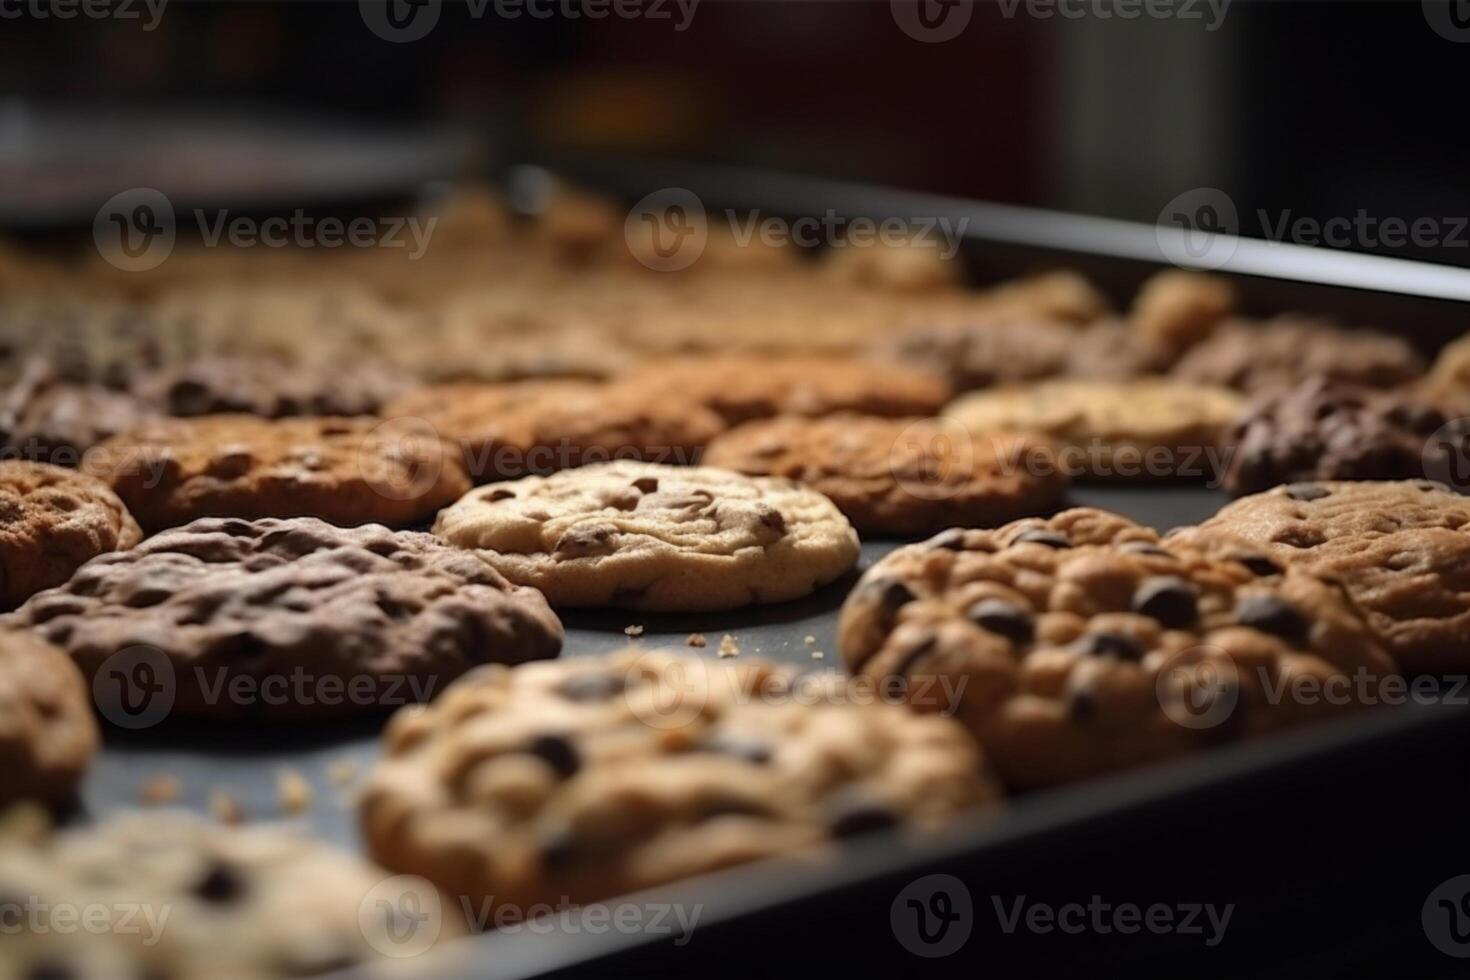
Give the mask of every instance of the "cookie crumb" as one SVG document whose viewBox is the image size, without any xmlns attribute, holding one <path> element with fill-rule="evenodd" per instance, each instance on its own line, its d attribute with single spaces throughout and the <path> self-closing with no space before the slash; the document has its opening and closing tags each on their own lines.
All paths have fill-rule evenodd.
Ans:
<svg viewBox="0 0 1470 980">
<path fill-rule="evenodd" d="M 285 770 L 279 775 L 277 785 L 279 803 L 283 811 L 288 814 L 300 814 L 310 809 L 314 801 L 314 792 L 309 782 L 297 770 Z"/>
<path fill-rule="evenodd" d="M 707 639 L 705 635 L 701 633 L 691 633 L 686 640 L 686 645 L 695 648 L 704 648 L 707 644 Z"/>
<path fill-rule="evenodd" d="M 215 790 L 211 795 L 209 803 L 210 811 L 218 822 L 228 825 L 237 825 L 245 822 L 245 815 L 241 805 L 230 793 L 220 790 Z"/>
<path fill-rule="evenodd" d="M 345 787 L 352 783 L 358 776 L 358 767 L 356 763 L 346 758 L 332 762 L 327 768 L 327 778 L 334 786 Z"/>
<path fill-rule="evenodd" d="M 804 637 L 804 643 L 809 646 L 815 646 L 817 640 L 815 636 L 809 634 Z"/>
<path fill-rule="evenodd" d="M 626 626 L 623 632 L 627 637 L 634 638 L 642 636 L 644 632 L 644 626 L 637 624 Z"/>
<path fill-rule="evenodd" d="M 161 805 L 177 801 L 181 792 L 181 785 L 177 777 L 169 774 L 159 774 L 148 779 L 141 787 L 139 793 L 140 804 L 147 806 Z"/>
<path fill-rule="evenodd" d="M 811 651 L 811 659 L 816 660 L 820 660 L 824 659 L 825 655 L 824 651 L 815 649 Z"/>
<path fill-rule="evenodd" d="M 730 658 L 738 656 L 740 652 L 738 644 L 733 635 L 724 633 L 718 649 L 718 656 L 722 658 Z"/>
</svg>

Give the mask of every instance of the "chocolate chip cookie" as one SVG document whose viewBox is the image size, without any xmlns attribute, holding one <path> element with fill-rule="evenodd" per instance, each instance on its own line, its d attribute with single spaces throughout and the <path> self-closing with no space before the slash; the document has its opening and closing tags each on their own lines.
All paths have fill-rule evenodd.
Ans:
<svg viewBox="0 0 1470 980">
<path fill-rule="evenodd" d="M 138 397 L 164 414 L 179 417 L 239 413 L 271 418 L 302 416 L 351 416 L 376 414 L 385 402 L 411 387 L 411 381 L 385 367 L 364 362 L 318 361 L 288 362 L 274 357 L 216 356 L 200 357 L 145 373 L 131 387 Z"/>
<path fill-rule="evenodd" d="M 100 742 L 89 691 L 80 673 L 64 652 L 33 634 L 6 628 L 0 631 L 0 767 L 6 775 L 0 781 L 0 808 L 22 800 L 34 800 L 49 804 L 60 804 L 70 800 Z"/>
<path fill-rule="evenodd" d="M 0 608 L 12 608 L 38 591 L 64 583 L 80 565 L 101 554 L 131 548 L 143 538 L 140 528 L 118 496 L 100 481 L 75 471 L 40 463 L 0 461 Z"/>
<path fill-rule="evenodd" d="M 888 828 L 911 833 L 934 830 L 997 796 L 974 741 L 950 719 L 917 716 L 889 703 L 846 699 L 838 678 L 804 678 L 755 657 L 723 662 L 668 652 L 624 653 L 473 673 L 426 709 L 400 712 L 388 727 L 384 759 L 361 796 L 360 819 L 370 853 L 388 869 L 425 876 L 450 894 L 484 897 L 520 910 L 544 902 L 590 902 L 750 861 L 816 849 L 835 839 Z"/>
<path fill-rule="evenodd" d="M 1045 437 L 1010 433 L 971 435 L 962 426 L 939 419 L 910 421 L 851 415 L 836 415 L 818 419 L 790 416 L 747 423 L 715 439 L 705 456 L 706 465 L 761 476 L 782 476 L 805 484 L 831 499 L 862 534 L 909 535 L 929 533 L 952 525 L 990 526 L 1055 509 L 1069 483 L 1052 444 Z"/>
<path fill-rule="evenodd" d="M 430 697 L 470 667 L 489 662 L 514 663 L 557 655 L 563 638 L 560 623 L 537 591 L 510 584 L 480 556 L 445 545 L 430 535 L 369 526 L 347 529 L 302 517 L 289 520 L 206 519 L 156 535 L 130 551 L 104 556 L 83 566 L 65 586 L 36 595 L 3 622 L 33 630 L 67 650 L 90 678 L 107 668 L 132 673 L 133 662 L 147 660 L 154 690 L 174 714 L 212 718 L 318 719 L 373 712 Z M 111 673 L 96 683 L 120 683 Z"/>
<path fill-rule="evenodd" d="M 1141 378 L 1130 380 L 1066 379 L 998 388 L 961 397 L 946 408 L 944 413 L 977 434 L 1011 430 L 1042 432 L 1059 443 L 1064 469 L 1077 480 L 1142 481 L 1169 479 L 1209 480 L 1216 475 L 1224 432 L 1240 411 L 1241 398 L 1230 390 L 1157 378 Z"/>
<path fill-rule="evenodd" d="M 691 398 L 713 409 L 730 424 L 782 414 L 817 416 L 844 411 L 891 417 L 934 415 L 949 397 L 949 386 L 941 376 L 925 371 L 843 357 L 774 357 L 721 355 L 658 360 L 627 375 L 627 383 L 655 398 L 667 393 Z"/>
<path fill-rule="evenodd" d="M 512 478 L 534 473 L 542 475 L 585 464 L 623 459 L 682 464 L 694 463 L 707 442 L 725 427 L 720 417 L 702 404 L 676 396 L 654 398 L 636 387 L 567 380 L 492 384 L 448 384 L 421 389 L 394 401 L 384 411 L 385 417 L 424 419 L 445 437 L 461 444 L 470 474 L 478 481 Z"/>
<path fill-rule="evenodd" d="M 1317 375 L 1371 387 L 1386 388 L 1412 381 L 1424 371 L 1423 360 L 1403 338 L 1368 329 L 1344 329 L 1328 321 L 1292 316 L 1282 316 L 1261 322 L 1235 320 L 1222 323 L 1209 338 L 1192 348 L 1175 365 L 1173 375 L 1185 382 L 1225 386 L 1248 392 L 1261 392 L 1290 386 Z"/>
<path fill-rule="evenodd" d="M 481 487 L 441 513 L 434 532 L 458 547 L 474 549 L 512 581 L 540 589 L 555 607 L 612 607 L 670 611 L 721 610 L 803 597 L 849 570 L 858 558 L 858 535 L 828 498 L 786 479 L 750 477 L 719 469 L 632 462 L 614 462 Z"/>
<path fill-rule="evenodd" d="M 1339 583 L 1407 673 L 1470 670 L 1470 500 L 1428 480 L 1404 481 L 1314 482 L 1291 484 L 1237 500 L 1187 535 L 1186 541 L 1225 534 L 1249 541 L 1276 562 L 1300 567 Z"/>
<path fill-rule="evenodd" d="M 424 521 L 472 487 L 457 447 L 441 438 L 423 421 L 358 418 L 309 418 L 269 420 L 244 415 L 223 415 L 189 419 L 159 420 L 105 441 L 86 457 L 85 470 L 110 484 L 148 532 L 177 526 L 202 516 L 261 517 L 314 516 L 343 526 L 377 522 L 400 526 Z"/>
<path fill-rule="evenodd" d="M 1293 388 L 1258 396 L 1226 438 L 1232 452 L 1224 478 L 1225 489 L 1237 495 L 1259 492 L 1283 483 L 1319 480 L 1359 480 L 1410 479 L 1445 473 L 1470 435 L 1470 422 L 1451 425 L 1444 413 L 1411 394 L 1387 392 L 1316 377 Z"/>
<path fill-rule="evenodd" d="M 1020 789 L 1052 785 L 1182 754 L 1214 743 L 1278 729 L 1366 702 L 1395 668 L 1363 621 L 1334 587 L 1244 546 L 1189 548 L 1160 541 L 1154 532 L 1106 512 L 1076 508 L 1048 520 L 1024 520 L 994 531 L 956 529 L 893 553 L 868 570 L 843 607 L 839 627 L 841 653 L 852 672 L 902 686 L 918 710 L 937 710 L 936 690 L 959 691 L 957 717 L 977 735 L 1007 786 Z"/>
</svg>

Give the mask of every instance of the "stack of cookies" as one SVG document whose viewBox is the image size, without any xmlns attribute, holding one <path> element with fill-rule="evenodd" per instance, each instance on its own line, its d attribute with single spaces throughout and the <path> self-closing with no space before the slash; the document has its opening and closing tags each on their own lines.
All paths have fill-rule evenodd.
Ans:
<svg viewBox="0 0 1470 980">
<path fill-rule="evenodd" d="M 704 257 L 680 273 L 659 272 L 609 203 L 563 187 L 526 219 L 475 193 L 446 209 L 439 244 L 413 266 L 386 256 L 188 252 L 131 279 L 92 262 L 54 263 L 28 293 L 0 297 L 0 522 L 0 802 L 66 807 L 111 727 L 152 711 L 228 731 L 269 722 L 291 732 L 352 717 L 383 723 L 382 756 L 358 802 L 367 859 L 277 832 L 168 815 L 163 836 L 124 816 L 36 841 L 0 841 L 0 892 L 73 902 L 98 885 L 185 910 L 165 942 L 144 948 L 111 935 L 64 945 L 37 934 L 0 948 L 0 974 L 309 975 L 383 956 L 394 922 L 358 919 L 390 874 L 413 876 L 444 909 L 593 902 L 758 859 L 834 860 L 848 839 L 882 831 L 924 837 L 967 825 L 1003 799 L 1367 709 L 1403 674 L 1470 670 L 1470 505 L 1427 475 L 1451 479 L 1469 431 L 1452 417 L 1470 392 L 1470 346 L 1452 345 L 1430 371 L 1401 338 L 1297 317 L 1245 321 L 1228 282 L 1184 272 L 1157 275 L 1119 316 L 1084 279 L 1062 272 L 980 291 L 919 245 L 817 255 L 710 234 Z M 798 601 L 839 611 L 840 670 L 810 674 L 692 636 L 683 649 L 581 647 L 571 610 L 626 610 L 714 627 L 729 612 Z M 1067 503 L 1075 483 L 1214 480 L 1242 498 L 1201 524 L 1164 535 L 1116 514 Z M 61 297 L 53 285 L 67 274 L 85 285 Z M 445 938 L 473 928 L 446 912 Z"/>
</svg>

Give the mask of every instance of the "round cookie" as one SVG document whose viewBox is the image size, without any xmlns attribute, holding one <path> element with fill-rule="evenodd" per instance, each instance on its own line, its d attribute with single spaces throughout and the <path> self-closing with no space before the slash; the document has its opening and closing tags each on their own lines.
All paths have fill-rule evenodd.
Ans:
<svg viewBox="0 0 1470 980">
<path fill-rule="evenodd" d="M 0 848 L 0 896 L 12 896 L 20 907 L 17 928 L 0 944 L 0 978 L 108 978 L 108 980 L 264 980 L 265 977 L 308 977 L 377 961 L 383 951 L 392 952 L 391 910 L 375 901 L 381 891 L 388 905 L 402 897 L 382 884 L 387 876 L 363 860 L 280 827 L 226 827 L 183 812 L 124 813 L 96 826 L 69 830 L 42 842 L 40 846 Z M 44 908 L 109 909 L 116 913 L 103 924 L 107 928 L 33 928 L 48 923 Z M 425 932 L 438 929 L 441 943 L 464 930 L 450 915 L 418 921 Z"/>
<path fill-rule="evenodd" d="M 590 902 L 750 861 L 809 851 L 835 839 L 890 827 L 913 833 L 939 829 L 997 796 L 978 749 L 962 728 L 947 718 L 917 716 L 890 703 L 847 699 L 837 677 L 799 679 L 792 671 L 755 658 L 721 662 L 670 652 L 630 651 L 506 670 L 491 668 L 466 677 L 432 705 L 398 713 L 386 733 L 384 758 L 363 792 L 359 813 L 369 852 L 388 869 L 425 876 L 450 894 L 483 897 L 523 909 L 541 902 Z"/>
<path fill-rule="evenodd" d="M 1232 428 L 1226 440 L 1231 452 L 1223 483 L 1235 496 L 1262 491 L 1283 483 L 1317 480 L 1404 479 L 1448 473 L 1470 431 L 1470 425 L 1460 422 L 1446 429 L 1449 421 L 1443 412 L 1407 393 L 1392 393 L 1317 377 L 1292 388 L 1259 396 Z"/>
<path fill-rule="evenodd" d="M 769 357 L 731 354 L 656 360 L 626 376 L 628 384 L 654 398 L 669 393 L 691 398 L 715 410 L 730 424 L 782 414 L 817 416 L 843 411 L 891 417 L 934 415 L 949 397 L 949 386 L 941 376 L 921 370 L 871 362 L 860 358 L 811 356 Z"/>
<path fill-rule="evenodd" d="M 141 529 L 117 495 L 96 479 L 74 471 L 42 463 L 0 461 L 0 608 L 12 608 L 37 592 L 64 583 L 78 567 L 100 554 L 131 548 L 142 539 Z"/>
<path fill-rule="evenodd" d="M 907 691 L 961 690 L 957 717 L 977 735 L 1007 787 L 1023 789 L 1053 785 L 1181 754 L 1220 741 L 1276 730 L 1368 700 L 1395 668 L 1367 627 L 1333 586 L 1223 540 L 1208 548 L 1177 548 L 1148 529 L 1106 512 L 1075 508 L 1048 520 L 1024 520 L 994 531 L 956 529 L 895 552 L 869 569 L 843 606 L 838 635 L 842 654 L 851 671 L 888 683 L 900 678 Z M 1329 682 L 1343 689 L 1333 697 L 1323 696 Z"/>
<path fill-rule="evenodd" d="M 131 551 L 104 556 L 83 567 L 62 587 L 38 594 L 3 622 L 29 628 L 66 649 L 90 678 L 111 662 L 122 670 L 145 661 L 162 711 L 208 718 L 316 719 L 371 712 L 429 697 L 471 667 L 488 662 L 514 663 L 557 655 L 563 638 L 560 622 L 535 590 L 510 584 L 481 557 L 446 545 L 430 535 L 370 526 L 348 529 L 303 517 L 289 520 L 206 519 L 152 537 Z"/>
<path fill-rule="evenodd" d="M 1143 283 L 1134 299 L 1129 315 L 1130 326 L 1144 345 L 1176 355 L 1208 337 L 1218 323 L 1233 310 L 1236 300 L 1235 290 L 1229 281 L 1220 277 L 1182 270 L 1168 270 L 1156 274 Z"/>
<path fill-rule="evenodd" d="M 5 775 L 0 781 L 0 809 L 24 799 L 60 805 L 71 799 L 98 746 L 99 736 L 90 694 L 78 670 L 65 653 L 35 635 L 11 629 L 0 630 L 0 769 Z"/>
<path fill-rule="evenodd" d="M 1069 483 L 1051 443 L 1045 437 L 1005 433 L 972 436 L 961 428 L 938 419 L 911 421 L 848 415 L 836 415 L 817 419 L 789 416 L 747 423 L 713 440 L 704 458 L 704 464 L 753 475 L 785 477 L 807 485 L 830 498 L 862 534 L 909 535 L 931 532 L 954 525 L 991 526 L 1056 509 Z"/>
<path fill-rule="evenodd" d="M 1290 386 L 1316 375 L 1371 387 L 1386 388 L 1412 381 L 1424 371 L 1423 361 L 1408 342 L 1398 336 L 1367 329 L 1344 329 L 1328 321 L 1292 316 L 1282 316 L 1260 322 L 1237 320 L 1223 322 L 1210 336 L 1187 352 L 1174 366 L 1173 375 L 1187 383 L 1227 386 L 1250 393 Z"/>
<path fill-rule="evenodd" d="M 1063 467 L 1077 480 L 1144 481 L 1163 479 L 1207 479 L 1214 476 L 1223 435 L 1242 407 L 1239 396 L 1228 390 L 1158 378 L 1139 378 L 1130 380 L 1064 379 L 973 393 L 951 403 L 943 412 L 976 433 L 1003 431 L 1035 431 L 1054 438 L 1061 447 Z"/>
<path fill-rule="evenodd" d="M 613 607 L 663 611 L 710 611 L 796 599 L 841 576 L 855 564 L 859 549 L 857 534 L 830 499 L 786 479 L 750 477 L 715 468 L 688 468 L 636 462 L 613 462 L 481 487 L 441 513 L 433 531 L 454 545 L 476 550 L 513 582 L 541 589 L 554 607 Z"/>
<path fill-rule="evenodd" d="M 148 532 L 178 526 L 202 516 L 223 516 L 247 518 L 313 516 L 344 526 L 376 522 L 402 526 L 424 521 L 472 487 L 457 449 L 423 423 L 406 420 L 384 422 L 369 418 L 306 418 L 269 420 L 243 415 L 223 415 L 189 419 L 162 420 L 128 431 L 101 444 L 85 459 L 85 470 L 110 484 Z"/>
<path fill-rule="evenodd" d="M 385 402 L 410 387 L 410 380 L 379 365 L 333 361 L 286 361 L 278 358 L 216 355 L 200 357 L 151 371 L 134 381 L 132 392 L 164 414 L 179 417 L 240 413 L 270 418 L 302 416 L 351 416 L 376 414 Z"/>
<path fill-rule="evenodd" d="M 1206 540 L 1223 535 L 1245 540 L 1273 558 L 1338 582 L 1406 673 L 1470 670 L 1470 500 L 1441 484 L 1420 480 L 1402 481 L 1314 482 L 1287 485 L 1234 501 L 1196 529 L 1179 532 L 1184 541 Z"/>
<path fill-rule="evenodd" d="M 384 417 L 424 419 L 442 435 L 462 445 L 470 475 L 479 481 L 519 477 L 530 473 L 545 474 L 590 463 L 629 459 L 678 464 L 694 463 L 706 443 L 725 427 L 718 414 L 694 401 L 674 396 L 653 397 L 636 387 L 566 380 L 492 384 L 460 383 L 424 388 L 393 401 L 384 411 Z"/>
</svg>

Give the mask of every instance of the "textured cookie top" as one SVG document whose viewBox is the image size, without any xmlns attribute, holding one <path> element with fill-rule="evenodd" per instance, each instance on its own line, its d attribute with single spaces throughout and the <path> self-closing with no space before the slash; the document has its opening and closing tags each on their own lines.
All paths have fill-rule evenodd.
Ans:
<svg viewBox="0 0 1470 980">
<path fill-rule="evenodd" d="M 616 459 L 637 459 L 678 464 L 693 462 L 703 446 L 725 426 L 719 415 L 693 400 L 676 395 L 656 396 L 629 384 L 611 385 L 567 380 L 490 384 L 459 383 L 427 387 L 395 400 L 384 411 L 384 416 L 420 418 L 465 448 L 468 468 L 476 478 L 494 479 L 541 473 Z"/>
<path fill-rule="evenodd" d="M 163 420 L 128 431 L 102 444 L 86 461 L 86 470 L 112 485 L 147 530 L 176 526 L 200 516 L 274 517 L 315 516 L 341 525 L 379 521 L 403 525 L 424 519 L 471 488 L 458 449 L 421 423 L 386 423 L 370 418 L 305 418 L 270 420 L 244 415 L 224 415 Z"/>
<path fill-rule="evenodd" d="M 728 663 L 672 653 L 627 651 L 613 655 L 474 672 L 429 707 L 399 713 L 388 728 L 384 761 L 364 791 L 361 818 L 372 854 L 386 867 L 427 876 L 451 894 L 486 895 L 520 906 L 567 896 L 574 902 L 590 901 L 754 859 L 811 848 L 834 838 L 885 828 L 931 830 L 996 797 L 978 749 L 962 728 L 947 719 L 915 716 L 891 704 L 847 701 L 836 677 L 806 679 L 754 657 Z"/>
<path fill-rule="evenodd" d="M 96 384 L 79 384 L 62 381 L 53 366 L 37 359 L 29 362 L 14 383 L 0 393 L 0 448 L 8 458 L 18 458 L 76 468 L 89 449 L 107 438 L 145 422 L 157 413 L 134 397 Z"/>
<path fill-rule="evenodd" d="M 365 364 L 344 365 L 336 361 L 299 362 L 291 363 L 272 357 L 208 356 L 157 369 L 137 379 L 131 388 L 140 397 L 167 415 L 182 417 L 234 413 L 241 413 L 270 418 L 297 416 L 350 416 L 375 414 L 386 401 L 410 386 L 409 380 L 380 366 Z"/>
<path fill-rule="evenodd" d="M 98 555 L 132 547 L 143 537 L 138 525 L 120 499 L 106 485 L 87 475 L 48 464 L 17 461 L 0 462 L 0 604 L 11 607 L 38 591 L 64 582 L 78 566 Z"/>
<path fill-rule="evenodd" d="M 1250 541 L 1280 561 L 1293 563 L 1340 582 L 1406 671 L 1465 670 L 1470 662 L 1470 500 L 1430 481 L 1407 481 L 1318 482 L 1291 484 L 1235 501 L 1188 535 L 1193 539 L 1227 534 Z"/>
<path fill-rule="evenodd" d="M 859 540 L 848 522 L 828 498 L 785 479 L 748 477 L 725 470 L 616 461 L 479 488 L 440 514 L 434 531 L 455 545 L 479 550 L 511 580 L 540 588 L 554 605 L 613 606 L 650 609 L 716 609 L 796 598 L 841 575 L 856 562 Z"/>
<path fill-rule="evenodd" d="M 852 415 L 836 415 L 817 419 L 789 416 L 747 423 L 715 439 L 705 455 L 705 464 L 750 474 L 783 476 L 806 484 L 832 499 L 861 532 L 917 533 L 955 524 L 995 524 L 1053 508 L 1068 483 L 1051 442 L 1043 436 L 1001 433 L 973 435 L 939 420 L 898 420 Z"/>
<path fill-rule="evenodd" d="M 1449 473 L 1449 466 L 1462 452 L 1461 446 L 1470 426 L 1439 432 L 1449 421 L 1441 411 L 1413 397 L 1315 377 L 1292 389 L 1259 396 L 1232 429 L 1227 440 L 1233 451 L 1225 478 L 1225 487 L 1234 494 L 1254 493 L 1284 483 L 1314 480 L 1403 479 Z"/>
<path fill-rule="evenodd" d="M 185 980 L 301 977 L 343 969 L 378 958 L 373 939 L 390 949 L 383 908 L 373 903 L 374 889 L 386 876 L 366 862 L 280 828 L 221 826 L 179 811 L 115 816 L 103 825 L 64 832 L 37 846 L 0 848 L 0 895 L 30 896 L 53 907 L 107 905 L 116 913 L 107 930 L 32 931 L 24 920 L 0 949 L 0 975 L 20 977 L 109 977 L 124 980 L 163 977 Z M 401 896 L 384 892 L 390 902 Z"/>
<path fill-rule="evenodd" d="M 904 363 L 947 378 L 955 391 L 965 391 L 1006 382 L 1033 380 L 1065 373 L 1072 345 L 1078 340 L 1079 327 L 1066 321 L 1031 319 L 959 324 L 917 325 L 878 341 L 873 354 L 880 361 Z"/>
<path fill-rule="evenodd" d="M 931 677 L 967 678 L 958 713 L 980 736 L 1006 780 L 1017 785 L 1046 784 L 1186 750 L 1209 739 L 1278 727 L 1316 706 L 1269 700 L 1272 687 L 1296 676 L 1328 677 L 1363 670 L 1376 679 L 1395 670 L 1365 625 L 1332 587 L 1224 538 L 1204 549 L 1161 544 L 1155 532 L 1105 512 L 1076 508 L 1048 520 L 1024 520 L 994 531 L 955 530 L 893 553 L 870 569 L 846 601 L 838 628 L 842 655 L 852 670 L 878 677 L 906 677 L 910 691 Z M 1192 727 L 1199 705 L 1223 704 L 1212 726 Z"/>
<path fill-rule="evenodd" d="M 37 595 L 10 618 L 65 647 L 90 674 L 115 652 L 138 644 L 155 648 L 177 666 L 179 710 L 213 716 L 270 713 L 310 717 L 332 713 L 334 708 L 369 710 L 373 704 L 260 703 L 233 704 L 228 697 L 208 698 L 213 671 L 238 672 L 258 677 L 304 671 L 309 678 L 430 678 L 438 689 L 472 665 L 555 656 L 563 640 L 560 624 L 536 590 L 512 585 L 482 559 L 423 533 L 395 532 L 379 526 L 341 529 L 312 518 L 284 520 L 205 519 L 152 537 L 136 548 L 91 562 L 62 587 Z"/>
<path fill-rule="evenodd" d="M 1229 321 L 1220 325 L 1210 337 L 1190 350 L 1175 366 L 1174 375 L 1186 381 L 1222 385 L 1246 391 L 1259 391 L 1288 386 L 1315 375 L 1376 387 L 1389 387 L 1415 379 L 1424 369 L 1423 361 L 1405 339 L 1368 329 L 1344 329 L 1326 321 L 1284 315 L 1263 322 Z"/>
<path fill-rule="evenodd" d="M 90 693 L 80 673 L 64 652 L 33 634 L 8 629 L 0 630 L 0 768 L 6 775 L 0 782 L 0 806 L 31 799 L 60 804 L 72 795 L 100 741 Z"/>
<path fill-rule="evenodd" d="M 918 416 L 935 414 L 949 396 L 949 387 L 943 377 L 926 371 L 844 357 L 770 357 L 728 355 L 663 359 L 629 375 L 627 383 L 646 392 L 671 392 L 688 396 L 712 408 L 730 423 L 782 414 L 817 416 L 845 410 L 883 416 Z"/>
</svg>

